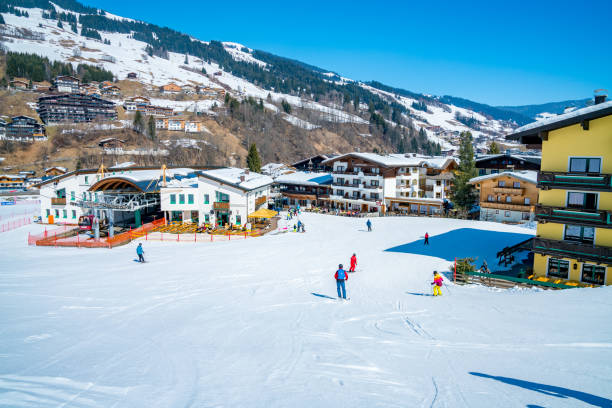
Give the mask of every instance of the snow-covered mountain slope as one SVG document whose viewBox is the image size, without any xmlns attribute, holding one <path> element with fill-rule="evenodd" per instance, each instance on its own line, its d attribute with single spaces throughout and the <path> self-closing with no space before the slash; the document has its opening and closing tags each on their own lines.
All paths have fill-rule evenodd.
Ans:
<svg viewBox="0 0 612 408">
<path fill-rule="evenodd" d="M 373 219 L 374 231 L 366 234 L 363 219 L 306 213 L 299 216 L 306 226 L 306 234 L 288 233 L 230 241 L 177 242 L 142 240 L 147 264 L 134 263 L 136 242 L 110 250 L 26 246 L 27 233 L 41 234 L 45 227 L 34 224 L 0 235 L 0 245 L 4 250 L 0 277 L 1 407 L 295 407 L 460 407 L 483 408 L 532 407 L 609 407 L 612 402 L 612 327 L 607 322 L 612 305 L 612 287 L 550 291 L 520 289 L 500 290 L 475 285 L 455 286 L 446 279 L 442 297 L 431 297 L 432 270 L 448 271 L 452 258 L 460 253 L 494 260 L 496 252 L 533 234 L 533 230 L 498 223 L 421 217 L 388 217 Z M 351 254 L 356 252 L 359 264 L 346 283 L 349 301 L 337 300 L 333 275 L 339 263 L 347 263 Z M 422 237 L 426 230 L 432 235 L 431 245 L 423 249 Z"/>
<path fill-rule="evenodd" d="M 9 51 L 32 53 L 44 56 L 52 60 L 98 65 L 111 72 L 119 79 L 123 79 L 131 72 L 136 72 L 139 81 L 151 87 L 156 87 L 171 82 L 209 87 L 223 87 L 238 99 L 250 97 L 278 103 L 285 100 L 303 114 L 310 111 L 318 113 L 317 121 L 365 125 L 369 123 L 368 105 L 362 105 L 358 111 L 337 103 L 324 102 L 310 94 L 302 92 L 281 93 L 258 85 L 234 74 L 228 69 L 215 61 L 181 53 L 167 52 L 168 59 L 149 55 L 145 50 L 148 44 L 135 38 L 133 33 L 99 31 L 103 41 L 84 37 L 72 31 L 68 22 L 59 28 L 56 20 L 43 18 L 44 10 L 37 8 L 27 8 L 28 16 L 19 16 L 9 13 L 2 13 L 6 26 L 0 26 L 2 46 Z M 409 97 L 386 91 L 339 75 L 302 64 L 301 68 L 309 69 L 327 82 L 341 85 L 356 84 L 368 92 L 381 98 L 390 105 L 397 104 L 405 108 L 404 117 L 411 120 L 416 129 L 423 128 L 430 139 L 441 144 L 443 148 L 455 147 L 459 133 L 470 130 L 474 136 L 477 146 L 484 146 L 491 140 L 499 140 L 516 125 L 472 110 L 441 102 L 432 97 Z M 269 63 L 255 57 L 254 50 L 238 43 L 224 41 L 223 48 L 234 60 L 252 64 L 268 72 L 272 68 Z M 312 130 L 318 128 L 319 123 L 308 125 L 310 117 L 291 112 L 298 120 L 285 117 L 286 121 L 304 129 Z M 133 20 L 106 13 L 105 18 L 138 23 Z M 163 105 L 189 110 L 188 104 L 173 104 L 166 101 Z M 80 18 L 82 14 L 56 7 L 57 12 L 71 13 Z M 83 25 L 77 24 L 77 31 L 81 32 Z M 204 44 L 210 44 L 204 41 L 193 39 Z M 274 104 L 265 104 L 269 109 Z M 415 108 L 418 103 L 425 104 Z"/>
</svg>

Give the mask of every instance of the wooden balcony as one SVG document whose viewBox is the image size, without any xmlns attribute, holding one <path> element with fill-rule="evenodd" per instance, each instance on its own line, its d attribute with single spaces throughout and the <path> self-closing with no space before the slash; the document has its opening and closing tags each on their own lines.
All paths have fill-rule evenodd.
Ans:
<svg viewBox="0 0 612 408">
<path fill-rule="evenodd" d="M 522 195 L 523 193 L 523 189 L 521 188 L 507 187 L 493 187 L 493 192 L 497 194 L 512 195 Z"/>
<path fill-rule="evenodd" d="M 533 252 L 545 255 L 575 259 L 579 261 L 587 261 L 605 264 L 612 266 L 612 247 L 598 246 L 566 241 L 561 241 L 534 237 Z"/>
<path fill-rule="evenodd" d="M 590 173 L 579 173 L 557 172 L 548 172 L 540 171 L 538 175 L 537 187 L 544 190 L 553 189 L 572 189 L 572 188 L 589 191 L 599 191 L 612 192 L 612 174 Z"/>
<path fill-rule="evenodd" d="M 65 197 L 63 198 L 51 198 L 51 205 L 59 206 L 63 206 L 66 205 L 66 199 Z"/>
<path fill-rule="evenodd" d="M 538 204 L 535 211 L 536 219 L 540 222 L 552 222 L 574 224 L 597 227 L 600 228 L 612 228 L 612 211 L 604 210 L 593 210 L 546 206 Z"/>
<path fill-rule="evenodd" d="M 264 196 L 257 198 L 255 201 L 255 205 L 258 206 L 263 204 L 267 202 L 267 197 L 265 196 Z M 229 209 L 229 206 L 228 207 Z"/>
<path fill-rule="evenodd" d="M 213 204 L 213 208 L 214 210 L 229 211 L 230 207 L 230 203 L 228 202 L 214 202 Z"/>
<path fill-rule="evenodd" d="M 531 205 L 526 205 L 509 203 L 499 202 L 494 202 L 484 201 L 480 203 L 481 208 L 497 209 L 506 210 L 528 212 L 531 210 Z"/>
</svg>

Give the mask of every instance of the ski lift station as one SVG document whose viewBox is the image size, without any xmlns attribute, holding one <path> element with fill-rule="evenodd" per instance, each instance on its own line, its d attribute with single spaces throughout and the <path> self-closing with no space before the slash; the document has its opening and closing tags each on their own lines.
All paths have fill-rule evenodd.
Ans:
<svg viewBox="0 0 612 408">
<path fill-rule="evenodd" d="M 267 206 L 272 177 L 237 168 L 185 167 L 102 167 L 98 169 L 87 169 L 77 170 L 48 179 L 36 185 L 40 190 L 41 218 L 44 223 L 80 224 L 81 230 L 91 230 L 98 237 L 101 232 L 111 237 L 118 231 L 138 227 L 156 219 L 201 224 L 205 222 L 219 226 L 245 224 L 249 214 Z"/>
</svg>

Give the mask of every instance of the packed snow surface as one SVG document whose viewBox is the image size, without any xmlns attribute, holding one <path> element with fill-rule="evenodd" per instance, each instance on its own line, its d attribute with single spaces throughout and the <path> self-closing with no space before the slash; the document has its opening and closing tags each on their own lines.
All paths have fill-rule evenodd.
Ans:
<svg viewBox="0 0 612 408">
<path fill-rule="evenodd" d="M 447 270 L 450 263 L 445 259 L 452 250 L 448 241 L 437 242 L 435 237 L 464 228 L 477 240 L 473 229 L 526 234 L 528 229 L 485 222 L 422 218 L 373 218 L 373 232 L 366 232 L 364 219 L 307 214 L 302 216 L 307 233 L 287 233 L 243 240 L 195 243 L 143 242 L 147 264 L 134 263 L 136 242 L 112 250 L 26 247 L 26 232 L 40 232 L 41 226 L 31 225 L 0 235 L 3 256 L 0 273 L 0 407 L 570 407 L 611 407 L 612 399 L 612 326 L 607 323 L 612 309 L 612 288 L 576 289 L 563 291 L 499 290 L 476 286 L 445 285 L 442 297 L 430 297 L 432 270 Z M 347 284 L 350 301 L 337 300 L 333 274 L 340 262 L 346 265 L 353 251 L 358 255 L 357 273 L 351 273 Z M 420 241 L 427 230 L 431 245 L 417 254 L 387 250 Z M 500 249 L 482 241 L 477 251 L 492 253 Z M 508 244 L 514 243 L 515 237 L 509 233 Z"/>
</svg>

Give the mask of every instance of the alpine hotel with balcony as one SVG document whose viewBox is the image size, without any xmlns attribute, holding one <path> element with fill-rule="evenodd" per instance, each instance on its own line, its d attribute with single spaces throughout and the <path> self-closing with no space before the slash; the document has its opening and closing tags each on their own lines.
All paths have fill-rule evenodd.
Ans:
<svg viewBox="0 0 612 408">
<path fill-rule="evenodd" d="M 612 284 L 612 101 L 605 102 L 605 96 L 597 95 L 594 105 L 521 127 L 507 137 L 532 147 L 542 148 L 541 170 L 538 175 L 539 199 L 534 213 L 538 222 L 537 234 L 533 241 L 534 263 L 533 268 L 535 277 L 545 277 L 595 285 Z"/>
</svg>

